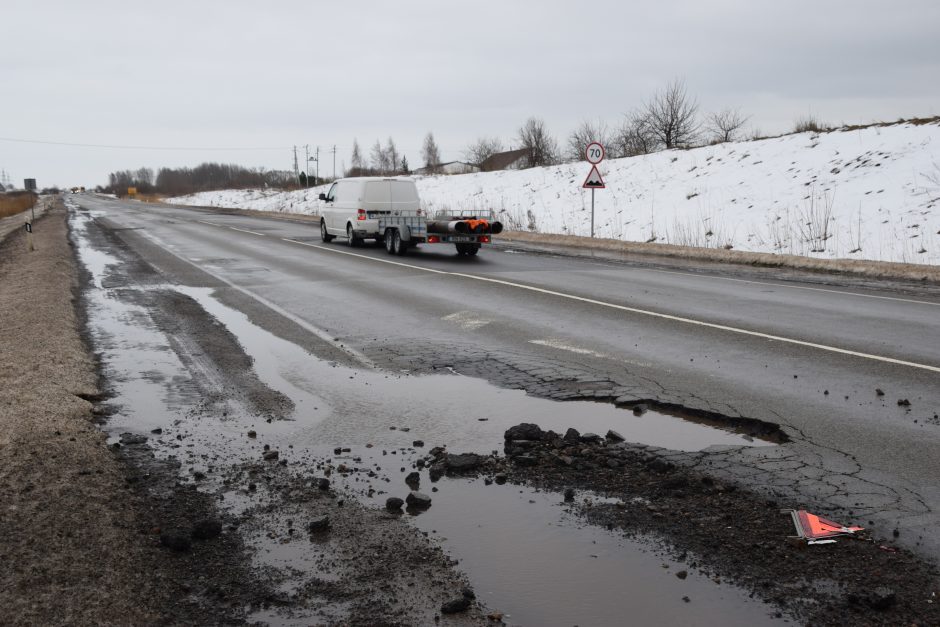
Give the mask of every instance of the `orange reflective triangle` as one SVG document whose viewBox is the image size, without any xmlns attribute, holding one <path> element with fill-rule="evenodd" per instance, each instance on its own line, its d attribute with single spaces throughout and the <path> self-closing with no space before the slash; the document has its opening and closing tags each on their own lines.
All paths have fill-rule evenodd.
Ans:
<svg viewBox="0 0 940 627">
<path fill-rule="evenodd" d="M 830 537 L 840 535 L 851 534 L 864 529 L 863 527 L 848 527 L 800 509 L 796 514 L 795 522 L 799 523 L 797 531 L 804 537 L 811 539 Z"/>
</svg>

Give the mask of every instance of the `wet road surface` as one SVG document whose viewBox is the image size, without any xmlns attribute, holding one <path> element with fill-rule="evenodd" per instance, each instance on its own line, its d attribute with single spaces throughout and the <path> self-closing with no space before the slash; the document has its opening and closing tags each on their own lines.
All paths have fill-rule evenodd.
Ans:
<svg viewBox="0 0 940 627">
<path fill-rule="evenodd" d="M 456 257 L 449 247 L 429 246 L 404 258 L 389 257 L 383 249 L 320 243 L 315 225 L 82 197 L 77 201 L 95 224 L 162 271 L 169 285 L 148 285 L 143 291 L 171 290 L 193 300 L 237 337 L 265 389 L 286 401 L 271 423 L 256 423 L 257 413 L 233 407 L 230 425 L 202 423 L 190 433 L 193 468 L 224 439 L 229 453 L 259 445 L 240 437 L 248 421 L 283 450 L 288 444 L 313 458 L 340 444 L 373 445 L 355 450 L 363 464 L 381 464 L 381 451 L 398 447 L 403 456 L 415 438 L 447 443 L 451 450 L 497 450 L 505 427 L 524 420 L 561 431 L 574 423 L 582 431 L 616 430 L 629 440 L 686 452 L 714 451 L 716 466 L 739 480 L 805 494 L 806 499 L 849 507 L 886 528 L 899 527 L 918 550 L 936 556 L 937 541 L 916 541 L 936 521 L 940 392 L 940 299 L 935 291 L 905 285 L 873 286 L 772 280 L 760 276 L 711 273 L 550 256 L 503 248 L 484 249 L 477 258 Z M 147 345 L 152 349 L 145 377 L 126 376 L 120 396 L 138 401 L 113 421 L 114 432 L 151 430 L 199 399 L 179 373 L 200 371 L 200 347 L 175 345 L 168 351 L 158 329 L 148 330 L 135 306 L 110 297 L 97 316 L 102 341 L 112 334 L 113 371 L 129 373 Z M 445 529 L 455 552 L 468 556 L 469 528 L 458 529 L 465 508 L 488 509 L 488 499 L 510 500 L 496 508 L 517 514 L 528 507 L 552 526 L 552 499 L 504 496 L 475 496 L 473 483 L 462 484 L 415 523 Z M 557 594 L 559 585 L 542 582 L 533 572 L 552 573 L 550 564 L 529 565 L 532 591 L 495 586 L 488 601 L 504 607 L 516 597 L 522 624 L 544 623 L 531 594 Z M 777 446 L 688 417 L 744 417 L 781 425 L 791 442 Z M 587 399 L 609 388 L 636 402 L 648 401 L 650 411 L 633 412 L 605 403 L 556 403 L 548 398 Z M 83 262 L 101 277 L 103 291 L 116 262 L 100 244 L 82 246 Z M 480 524 L 506 531 L 521 546 L 526 532 L 509 533 L 515 519 L 484 519 Z M 811 466 L 801 482 L 775 482 L 775 476 Z M 740 597 L 728 605 L 761 617 Z M 609 552 L 619 541 L 600 533 Z M 442 374 L 426 377 L 399 376 L 438 370 Z M 586 609 L 572 605 L 571 622 Z M 381 488 L 362 498 L 384 499 Z M 571 381 L 570 390 L 558 390 L 560 380 Z M 609 581 L 599 568 L 593 581 Z"/>
</svg>

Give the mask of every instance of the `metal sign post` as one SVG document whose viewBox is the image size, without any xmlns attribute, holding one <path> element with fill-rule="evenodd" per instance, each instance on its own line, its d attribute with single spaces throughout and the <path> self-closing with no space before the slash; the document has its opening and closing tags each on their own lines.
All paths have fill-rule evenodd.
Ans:
<svg viewBox="0 0 940 627">
<path fill-rule="evenodd" d="M 594 238 L 595 234 L 595 189 L 605 189 L 605 184 L 596 166 L 605 158 L 605 148 L 598 142 L 593 142 L 586 147 L 585 156 L 588 162 L 592 164 L 592 168 L 582 186 L 584 188 L 590 188 L 592 193 L 591 210 L 591 237 Z"/>
</svg>

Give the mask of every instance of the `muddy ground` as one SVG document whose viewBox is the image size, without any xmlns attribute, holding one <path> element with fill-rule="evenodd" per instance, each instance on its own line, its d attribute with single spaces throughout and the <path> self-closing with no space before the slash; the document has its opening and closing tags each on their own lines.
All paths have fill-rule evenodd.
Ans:
<svg viewBox="0 0 940 627">
<path fill-rule="evenodd" d="M 108 423 L 108 381 L 99 379 L 97 362 L 82 333 L 85 308 L 79 294 L 89 275 L 78 269 L 68 236 L 65 209 L 60 205 L 35 225 L 36 251 L 29 254 L 19 232 L 0 242 L 0 361 L 3 365 L 0 412 L 0 532 L 3 562 L 10 567 L 0 570 L 0 621 L 4 624 L 223 624 L 265 623 L 265 612 L 278 608 L 277 623 L 295 606 L 314 624 L 488 624 L 467 583 L 440 549 L 394 514 L 367 510 L 306 476 L 291 477 L 285 466 L 274 462 L 228 470 L 224 484 L 249 476 L 240 489 L 265 494 L 264 503 L 235 516 L 220 513 L 217 493 L 181 478 L 179 462 L 155 459 L 146 438 L 127 436 L 110 446 L 100 427 Z M 333 571 L 329 582 L 319 582 L 314 572 L 306 589 L 284 592 L 270 573 L 251 568 L 240 528 L 254 526 L 305 543 L 328 547 L 324 570 Z M 309 523 L 329 516 L 328 529 L 312 531 Z M 460 610 L 455 616 L 440 614 L 447 603 Z"/>
<path fill-rule="evenodd" d="M 698 575 L 737 583 L 779 608 L 779 616 L 789 616 L 804 624 L 837 625 L 940 625 L 940 575 L 935 565 L 926 563 L 908 551 L 895 546 L 891 538 L 879 538 L 863 532 L 856 538 L 841 538 L 835 544 L 809 545 L 796 539 L 793 524 L 785 510 L 800 508 L 798 503 L 768 500 L 732 484 L 723 483 L 684 465 L 681 457 L 664 450 L 622 442 L 614 433 L 605 438 L 572 430 L 564 434 L 543 431 L 533 424 L 520 424 L 506 432 L 505 453 L 483 473 L 489 480 L 514 482 L 561 493 L 593 524 L 649 538 L 650 533 L 666 540 L 663 550 L 689 566 L 674 573 L 683 580 L 693 572 Z M 429 468 L 445 472 L 454 456 L 441 452 L 428 458 Z"/>
</svg>

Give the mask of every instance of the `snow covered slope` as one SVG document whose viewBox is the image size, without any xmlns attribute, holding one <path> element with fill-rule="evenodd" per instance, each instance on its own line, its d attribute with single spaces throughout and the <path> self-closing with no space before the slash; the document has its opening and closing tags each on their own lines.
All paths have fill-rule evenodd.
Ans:
<svg viewBox="0 0 940 627">
<path fill-rule="evenodd" d="M 940 265 L 940 120 L 925 124 L 908 123 L 820 133 L 802 133 L 764 140 L 741 142 L 606 161 L 599 166 L 608 188 L 595 191 L 595 220 L 597 237 L 829 258 L 850 258 Z M 422 200 L 428 211 L 445 208 L 471 211 L 485 207 L 496 210 L 509 229 L 589 236 L 591 192 L 580 187 L 590 168 L 586 162 L 527 170 L 416 178 Z M 295 192 L 268 192 L 254 189 L 208 192 L 170 200 L 182 204 L 235 207 L 314 214 L 321 188 Z"/>
</svg>

